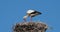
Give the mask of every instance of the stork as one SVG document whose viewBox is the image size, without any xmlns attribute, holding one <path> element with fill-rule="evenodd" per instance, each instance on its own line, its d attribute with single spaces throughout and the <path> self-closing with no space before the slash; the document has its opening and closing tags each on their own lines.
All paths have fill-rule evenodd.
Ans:
<svg viewBox="0 0 60 32">
<path fill-rule="evenodd" d="M 27 15 L 23 17 L 26 22 L 26 18 L 29 16 L 31 21 L 32 21 L 32 17 L 34 17 L 40 14 L 42 14 L 42 13 L 35 10 L 28 10 L 27 13 Z"/>
</svg>

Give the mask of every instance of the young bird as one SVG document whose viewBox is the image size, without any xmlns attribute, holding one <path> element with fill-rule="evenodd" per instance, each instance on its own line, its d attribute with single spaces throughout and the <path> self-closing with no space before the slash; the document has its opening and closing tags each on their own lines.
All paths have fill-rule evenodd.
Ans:
<svg viewBox="0 0 60 32">
<path fill-rule="evenodd" d="M 23 19 L 26 23 L 26 20 L 28 16 L 29 15 L 27 15 L 23 17 Z"/>
</svg>

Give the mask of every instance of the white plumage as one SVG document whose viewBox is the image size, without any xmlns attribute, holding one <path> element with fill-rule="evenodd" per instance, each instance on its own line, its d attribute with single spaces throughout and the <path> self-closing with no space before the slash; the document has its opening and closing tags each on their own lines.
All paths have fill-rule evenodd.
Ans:
<svg viewBox="0 0 60 32">
<path fill-rule="evenodd" d="M 35 11 L 33 10 L 28 10 L 27 13 L 31 13 Z"/>
<path fill-rule="evenodd" d="M 29 16 L 27 15 L 23 17 L 25 19 Z"/>
</svg>

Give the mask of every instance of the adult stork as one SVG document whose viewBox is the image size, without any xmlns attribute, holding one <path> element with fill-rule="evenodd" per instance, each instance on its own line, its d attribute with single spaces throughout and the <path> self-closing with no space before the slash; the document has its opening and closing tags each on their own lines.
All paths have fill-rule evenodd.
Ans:
<svg viewBox="0 0 60 32">
<path fill-rule="evenodd" d="M 30 20 L 32 21 L 32 17 L 34 17 L 40 14 L 42 14 L 42 13 L 35 10 L 28 10 L 27 13 L 27 15 L 23 17 L 26 22 L 26 18 L 29 16 L 30 16 Z"/>
</svg>

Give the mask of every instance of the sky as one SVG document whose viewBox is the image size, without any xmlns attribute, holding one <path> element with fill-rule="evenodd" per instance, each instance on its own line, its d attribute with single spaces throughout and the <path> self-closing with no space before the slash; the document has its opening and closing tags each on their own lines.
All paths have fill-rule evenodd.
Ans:
<svg viewBox="0 0 60 32">
<path fill-rule="evenodd" d="M 23 16 L 27 15 L 26 14 L 26 11 L 30 9 L 32 9 L 36 10 L 40 12 L 42 12 L 42 14 L 33 18 L 33 21 L 38 22 L 36 21 L 40 21 L 46 23 L 48 26 L 54 28 L 46 31 L 49 32 L 60 32 L 60 24 L 59 26 L 60 22 L 60 16 L 59 18 L 60 14 L 60 0 L 0 0 L 0 32 L 12 32 L 13 28 L 12 30 L 12 26 L 18 22 L 23 22 Z M 28 20 L 29 22 L 29 17 Z"/>
</svg>

